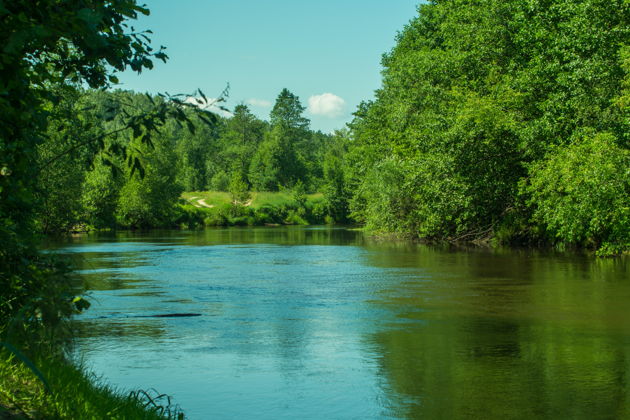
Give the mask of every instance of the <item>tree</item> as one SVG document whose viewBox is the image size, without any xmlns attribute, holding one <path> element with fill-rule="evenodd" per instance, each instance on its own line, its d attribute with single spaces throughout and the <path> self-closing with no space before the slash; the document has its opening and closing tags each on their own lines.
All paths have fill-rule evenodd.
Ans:
<svg viewBox="0 0 630 420">
<path fill-rule="evenodd" d="M 302 130 L 308 129 L 310 121 L 302 115 L 306 108 L 301 103 L 298 97 L 285 88 L 280 93 L 277 98 L 273 108 L 270 114 L 270 122 L 272 126 L 282 125 L 289 129 Z"/>
<path fill-rule="evenodd" d="M 331 143 L 327 149 L 323 161 L 323 190 L 326 201 L 327 213 L 335 222 L 347 222 L 349 215 L 349 199 L 350 195 L 347 189 L 345 156 L 347 152 L 347 145 L 348 141 L 346 132 L 337 132 Z"/>
<path fill-rule="evenodd" d="M 59 292 L 59 276 L 54 276 L 41 255 L 35 250 L 33 230 L 34 214 L 34 191 L 39 169 L 37 165 L 37 147 L 41 142 L 46 129 L 49 108 L 60 101 L 51 86 L 84 83 L 91 87 L 106 87 L 117 80 L 113 72 L 129 68 L 138 72 L 153 66 L 152 58 L 165 60 L 166 56 L 162 50 L 154 52 L 150 49 L 147 34 L 128 30 L 125 21 L 150 12 L 132 0 L 95 1 L 81 0 L 71 2 L 17 0 L 0 3 L 0 44 L 4 45 L 0 53 L 0 84 L 2 91 L 0 98 L 0 291 L 1 295 L 0 321 L 3 325 L 11 315 L 21 309 L 24 319 L 36 321 L 36 313 L 46 306 L 58 304 L 59 308 L 69 308 Z M 36 296 L 47 296 L 37 301 Z"/>
<path fill-rule="evenodd" d="M 280 186 L 287 187 L 291 187 L 304 176 L 304 166 L 300 160 L 296 152 L 291 129 L 284 125 L 276 125 L 271 127 L 270 131 L 266 133 L 265 138 L 252 160 L 249 177 L 255 189 L 266 191 L 277 191 Z"/>
<path fill-rule="evenodd" d="M 258 149 L 252 159 L 248 177 L 254 190 L 261 191 L 277 191 L 281 182 L 283 166 L 284 156 L 292 151 L 280 133 L 283 130 L 279 126 L 272 128 L 271 132 L 265 133 L 264 141 L 259 145 Z"/>
<path fill-rule="evenodd" d="M 324 161 L 330 149 L 334 147 L 336 140 L 334 135 L 323 133 L 320 131 L 310 133 L 307 141 L 302 143 L 302 147 L 298 148 L 298 153 L 302 162 L 304 162 L 304 166 L 308 182 L 304 181 L 309 191 L 319 191 L 323 188 L 324 170 Z"/>
<path fill-rule="evenodd" d="M 56 89 L 61 101 L 49 112 L 48 125 L 43 142 L 37 146 L 37 165 L 39 169 L 38 178 L 35 187 L 35 202 L 36 223 L 38 230 L 46 234 L 53 233 L 65 233 L 79 226 L 82 221 L 82 207 L 81 203 L 82 187 L 87 169 L 96 153 L 95 147 L 84 147 L 63 155 L 51 165 L 45 163 L 55 158 L 60 151 L 67 147 L 67 139 L 72 138 L 81 141 L 98 136 L 100 131 L 91 115 L 80 110 L 86 106 L 85 98 L 80 90 L 70 86 Z"/>
<path fill-rule="evenodd" d="M 628 196 L 630 189 L 630 151 L 619 147 L 616 143 L 616 138 L 608 133 L 589 136 L 574 144 L 549 154 L 548 158 L 536 163 L 531 169 L 531 175 L 524 187 L 534 207 L 534 219 L 550 236 L 552 241 L 572 245 L 587 244 L 599 249 L 602 255 L 615 254 L 630 248 L 630 200 Z"/>
<path fill-rule="evenodd" d="M 87 172 L 81 189 L 82 195 L 80 200 L 81 208 L 81 221 L 85 223 L 87 227 L 99 229 L 108 228 L 114 228 L 116 224 L 115 214 L 124 180 L 122 175 L 114 176 L 110 167 L 105 165 L 100 162 L 96 162 L 92 170 Z"/>
<path fill-rule="evenodd" d="M 125 178 L 127 181 L 121 189 L 116 210 L 116 218 L 119 225 L 132 228 L 145 228 L 169 226 L 174 218 L 175 205 L 184 189 L 176 180 L 177 167 L 174 140 L 167 138 L 162 138 L 155 142 L 155 147 L 142 150 L 144 158 L 144 174 L 141 178 L 138 173 L 127 173 Z"/>
<path fill-rule="evenodd" d="M 432 2 L 420 6 L 418 16 L 399 34 L 396 45 L 383 59 L 383 84 L 374 101 L 360 105 L 351 124 L 351 140 L 347 157 L 346 179 L 353 194 L 350 205 L 356 218 L 377 230 L 391 230 L 418 236 L 457 240 L 482 240 L 494 237 L 503 241 L 535 241 L 545 237 L 539 228 L 551 221 L 540 217 L 538 208 L 549 196 L 518 187 L 550 164 L 557 169 L 553 155 L 582 143 L 584 138 L 601 135 L 627 151 L 629 130 L 624 89 L 627 72 L 623 64 L 627 59 L 628 21 L 630 6 L 626 1 L 554 0 L 546 1 L 454 0 Z M 592 156 L 583 162 L 589 165 L 605 165 L 604 160 Z M 628 201 L 628 192 L 617 188 L 622 203 Z M 607 218 L 607 232 L 620 220 Z M 589 245 L 585 235 L 578 242 Z"/>
<path fill-rule="evenodd" d="M 171 120 L 165 130 L 162 130 L 162 137 L 169 136 L 176 144 L 178 160 L 177 180 L 183 186 L 186 191 L 198 191 L 206 189 L 211 183 L 212 176 L 216 173 L 210 171 L 212 166 L 208 164 L 219 152 L 220 148 L 218 142 L 220 127 L 220 123 L 212 127 L 195 122 L 195 131 L 193 132 L 184 129 L 177 126 L 176 121 Z"/>
<path fill-rule="evenodd" d="M 298 151 L 303 149 L 310 136 L 308 128 L 309 121 L 301 115 L 305 109 L 301 104 L 298 97 L 284 88 L 279 95 L 270 114 L 271 126 L 259 148 L 252 160 L 249 177 L 255 188 L 263 190 L 278 190 L 279 186 L 291 187 L 299 180 L 305 180 L 307 176 L 303 159 Z"/>
<path fill-rule="evenodd" d="M 249 192 L 248 187 L 241 175 L 239 171 L 235 171 L 232 176 L 229 186 L 229 191 L 231 195 L 232 201 L 233 204 L 244 205 L 250 200 L 251 196 Z"/>
<path fill-rule="evenodd" d="M 264 134 L 267 127 L 265 123 L 254 116 L 246 105 L 240 104 L 235 107 L 232 117 L 226 121 L 219 138 L 221 150 L 220 157 L 223 163 L 224 170 L 228 172 L 236 173 L 245 183 L 249 183 L 248 174 L 252 159 L 264 137 Z"/>
</svg>

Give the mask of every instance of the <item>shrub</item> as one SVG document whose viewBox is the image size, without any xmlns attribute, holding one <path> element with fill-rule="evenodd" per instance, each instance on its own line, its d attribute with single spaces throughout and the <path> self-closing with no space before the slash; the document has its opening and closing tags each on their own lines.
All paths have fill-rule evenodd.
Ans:
<svg viewBox="0 0 630 420">
<path fill-rule="evenodd" d="M 533 218 L 548 234 L 553 241 L 562 245 L 584 245 L 598 248 L 600 255 L 616 254 L 630 249 L 630 204 L 627 199 L 630 188 L 630 152 L 617 146 L 615 137 L 607 133 L 603 133 L 587 137 L 573 145 L 554 151 L 543 161 L 531 166 L 529 183 L 522 185 L 522 192 L 529 195 L 529 203 L 533 208 Z"/>
<path fill-rule="evenodd" d="M 303 214 L 300 214 L 302 209 L 297 209 L 299 210 L 291 210 L 289 211 L 285 220 L 285 223 L 291 225 L 306 225 L 310 224 L 303 218 Z"/>
<path fill-rule="evenodd" d="M 224 192 L 228 191 L 230 183 L 230 179 L 227 173 L 223 171 L 220 171 L 214 175 L 211 180 L 210 185 L 211 189 L 215 191 L 220 191 Z"/>
</svg>

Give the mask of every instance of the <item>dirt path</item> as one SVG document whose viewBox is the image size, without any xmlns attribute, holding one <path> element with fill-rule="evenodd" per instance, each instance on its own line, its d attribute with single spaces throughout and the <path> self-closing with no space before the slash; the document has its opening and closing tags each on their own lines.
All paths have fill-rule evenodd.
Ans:
<svg viewBox="0 0 630 420">
<path fill-rule="evenodd" d="M 199 199 L 198 201 L 197 199 L 197 203 L 196 207 L 201 207 L 212 208 L 216 206 L 208 204 L 207 204 L 205 200 L 206 199 Z"/>
<path fill-rule="evenodd" d="M 216 205 L 209 204 L 204 200 L 206 199 L 201 198 L 194 196 L 196 197 L 191 197 L 186 200 L 195 207 L 200 208 L 204 207 L 207 208 L 214 208 L 215 206 Z M 251 206 L 252 203 L 254 199 L 254 196 L 244 203 L 233 202 L 235 203 L 233 204 L 240 204 L 243 206 L 247 207 Z"/>
<path fill-rule="evenodd" d="M 208 204 L 203 197 L 201 200 L 200 198 L 195 196 L 196 197 L 191 197 L 186 200 L 193 205 L 195 207 L 200 208 L 204 207 L 209 208 L 213 208 L 216 206 Z"/>
</svg>

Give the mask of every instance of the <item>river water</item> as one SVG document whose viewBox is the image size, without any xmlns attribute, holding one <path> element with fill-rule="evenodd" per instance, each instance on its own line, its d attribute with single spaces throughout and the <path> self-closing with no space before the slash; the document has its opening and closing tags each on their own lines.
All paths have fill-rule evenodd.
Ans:
<svg viewBox="0 0 630 420">
<path fill-rule="evenodd" d="M 191 419 L 451 419 L 464 418 L 493 419 L 613 419 L 630 418 L 630 261 L 624 259 L 599 260 L 587 255 L 570 255 L 528 250 L 453 249 L 410 244 L 372 241 L 358 231 L 312 227 L 210 229 L 197 232 L 170 231 L 77 237 L 60 249 L 74 258 L 88 286 L 92 308 L 77 318 L 76 356 L 113 386 L 126 390 L 154 388 L 173 397 Z M 168 318 L 152 316 L 193 312 L 202 316 Z"/>
</svg>

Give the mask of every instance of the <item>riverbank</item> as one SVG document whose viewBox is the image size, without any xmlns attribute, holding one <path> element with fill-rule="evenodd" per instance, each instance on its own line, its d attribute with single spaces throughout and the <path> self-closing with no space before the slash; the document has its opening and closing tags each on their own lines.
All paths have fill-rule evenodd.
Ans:
<svg viewBox="0 0 630 420">
<path fill-rule="evenodd" d="M 128 393 L 113 388 L 85 369 L 61 357 L 39 357 L 32 361 L 46 382 L 39 378 L 32 369 L 7 351 L 3 349 L 0 353 L 0 419 L 105 419 L 109 418 L 124 419 L 165 420 L 184 419 L 184 415 L 179 408 L 171 404 L 169 397 L 152 392 L 139 391 Z"/>
<path fill-rule="evenodd" d="M 251 192 L 248 198 L 243 202 L 235 202 L 229 193 L 212 191 L 184 193 L 176 211 L 174 225 L 181 228 L 192 229 L 203 227 L 224 226 L 245 226 L 290 225 L 329 224 L 336 223 L 328 214 L 325 200 L 323 194 L 305 194 L 297 197 L 287 192 Z"/>
</svg>

